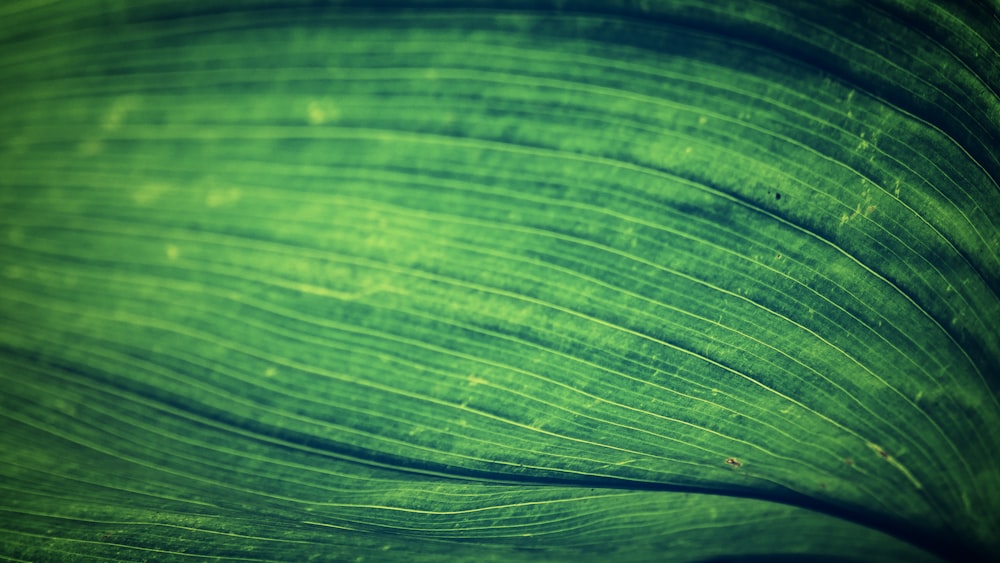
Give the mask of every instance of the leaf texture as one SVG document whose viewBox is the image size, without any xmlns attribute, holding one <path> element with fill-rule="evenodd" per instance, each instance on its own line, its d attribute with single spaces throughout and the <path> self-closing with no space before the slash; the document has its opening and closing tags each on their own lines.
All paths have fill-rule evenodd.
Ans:
<svg viewBox="0 0 1000 563">
<path fill-rule="evenodd" d="M 823 560 L 988 560 L 1000 546 L 1000 382 L 1000 161 L 996 5 L 890 1 L 811 3 L 762 2 L 397 3 L 150 2 L 16 2 L 0 8 L 0 199 L 1 555 L 10 560 L 671 560 L 786 557 Z"/>
</svg>

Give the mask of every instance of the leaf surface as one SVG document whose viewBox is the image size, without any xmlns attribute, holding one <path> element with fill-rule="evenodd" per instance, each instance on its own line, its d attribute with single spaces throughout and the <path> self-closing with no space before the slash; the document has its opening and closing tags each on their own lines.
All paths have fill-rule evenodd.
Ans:
<svg viewBox="0 0 1000 563">
<path fill-rule="evenodd" d="M 893 2 L 795 3 L 582 3 L 577 6 L 425 3 L 418 9 L 398 4 L 149 3 L 122 6 L 103 2 L 5 5 L 0 39 L 0 376 L 2 380 L 0 554 L 12 560 L 609 560 L 699 561 L 734 557 L 894 560 L 985 559 L 999 547 L 1000 210 L 996 7 Z"/>
</svg>

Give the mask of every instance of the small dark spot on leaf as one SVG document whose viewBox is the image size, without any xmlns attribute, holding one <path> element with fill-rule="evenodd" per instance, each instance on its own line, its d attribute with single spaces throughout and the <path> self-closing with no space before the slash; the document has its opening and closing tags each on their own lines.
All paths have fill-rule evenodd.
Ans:
<svg viewBox="0 0 1000 563">
<path fill-rule="evenodd" d="M 726 458 L 725 463 L 734 467 L 738 468 L 742 466 L 742 462 L 741 462 L 735 458 Z"/>
<path fill-rule="evenodd" d="M 885 450 L 879 449 L 877 452 L 879 456 L 880 456 L 887 459 L 890 457 L 888 453 Z"/>
<path fill-rule="evenodd" d="M 851 458 L 845 458 L 844 461 L 845 464 L 849 466 L 853 466 L 854 464 L 854 460 Z"/>
<path fill-rule="evenodd" d="M 775 198 L 776 200 L 780 200 L 782 196 L 781 195 L 780 193 L 776 192 L 775 194 Z"/>
</svg>

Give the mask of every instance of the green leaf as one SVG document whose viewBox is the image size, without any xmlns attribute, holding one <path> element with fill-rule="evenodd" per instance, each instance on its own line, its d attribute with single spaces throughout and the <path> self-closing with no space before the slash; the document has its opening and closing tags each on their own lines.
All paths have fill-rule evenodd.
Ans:
<svg viewBox="0 0 1000 563">
<path fill-rule="evenodd" d="M 889 561 L 987 560 L 1000 549 L 1000 156 L 1000 27 L 995 3 L 869 2 L 422 2 L 81 2 L 19 2 L 0 7 L 0 542 L 4 560 L 496 561 L 694 561 L 736 558 Z"/>
</svg>

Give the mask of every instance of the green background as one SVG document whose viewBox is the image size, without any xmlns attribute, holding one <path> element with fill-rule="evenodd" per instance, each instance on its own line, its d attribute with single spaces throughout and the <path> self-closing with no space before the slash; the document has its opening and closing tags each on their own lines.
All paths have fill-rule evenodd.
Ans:
<svg viewBox="0 0 1000 563">
<path fill-rule="evenodd" d="M 1000 27 L 996 3 L 868 2 L 167 2 L 6 2 L 0 9 L 0 556 L 9 561 L 438 561 L 689 561 L 762 558 L 877 561 L 990 560 L 1000 548 L 1000 156 Z"/>
</svg>

